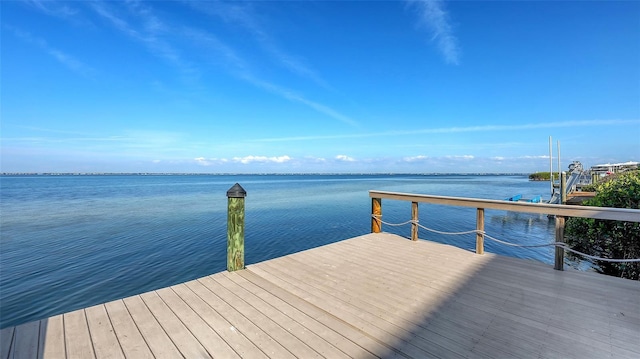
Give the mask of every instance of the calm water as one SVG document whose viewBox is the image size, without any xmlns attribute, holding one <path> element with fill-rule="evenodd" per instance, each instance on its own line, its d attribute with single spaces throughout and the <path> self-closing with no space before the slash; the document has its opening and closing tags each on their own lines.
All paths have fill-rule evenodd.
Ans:
<svg viewBox="0 0 640 359">
<path fill-rule="evenodd" d="M 7 327 L 193 279 L 226 269 L 226 191 L 237 181 L 247 190 L 245 239 L 247 264 L 253 263 L 368 233 L 370 229 L 370 190 L 378 190 L 495 199 L 502 199 L 518 194 L 528 197 L 540 195 L 548 199 L 549 182 L 529 182 L 526 176 L 462 175 L 197 175 L 192 176 L 5 176 L 0 179 L 0 328 Z M 546 216 L 487 210 L 485 229 L 489 235 L 516 243 L 537 244 L 553 241 L 554 225 Z M 475 229 L 475 209 L 422 204 L 420 208 L 420 224 L 443 231 L 464 231 Z M 521 249 L 504 246 L 485 240 L 486 251 L 500 254 L 552 263 L 552 248 Z M 410 220 L 410 203 L 383 200 L 384 221 L 398 223 Z M 435 235 L 421 230 L 420 237 L 469 249 L 475 249 L 475 235 L 453 236 Z M 402 227 L 383 226 L 384 231 L 410 236 L 409 225 Z"/>
</svg>

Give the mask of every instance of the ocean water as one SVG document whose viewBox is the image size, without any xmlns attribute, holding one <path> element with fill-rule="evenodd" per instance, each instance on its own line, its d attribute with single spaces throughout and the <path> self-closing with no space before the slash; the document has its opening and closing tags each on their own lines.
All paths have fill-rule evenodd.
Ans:
<svg viewBox="0 0 640 359">
<path fill-rule="evenodd" d="M 245 203 L 245 263 L 249 264 L 369 233 L 371 204 L 367 191 L 376 190 L 493 199 L 503 199 L 518 194 L 531 198 L 538 195 L 549 198 L 549 182 L 529 182 L 527 176 L 497 175 L 207 175 L 95 176 L 0 176 L 0 328 L 7 327 L 194 279 L 226 269 L 226 243 L 227 189 L 239 182 L 247 192 Z M 544 215 L 486 210 L 485 229 L 488 234 L 502 240 L 523 244 L 539 244 L 553 242 L 555 224 Z M 439 231 L 457 232 L 475 229 L 475 209 L 420 204 L 420 224 Z M 551 247 L 528 249 L 509 247 L 485 239 L 485 251 L 553 264 L 553 251 Z M 383 200 L 383 218 L 384 222 L 399 223 L 410 220 L 410 202 Z M 419 237 L 472 250 L 475 248 L 475 235 L 449 236 L 430 233 L 420 229 Z M 410 236 L 410 225 L 395 227 L 383 225 L 383 231 Z"/>
</svg>

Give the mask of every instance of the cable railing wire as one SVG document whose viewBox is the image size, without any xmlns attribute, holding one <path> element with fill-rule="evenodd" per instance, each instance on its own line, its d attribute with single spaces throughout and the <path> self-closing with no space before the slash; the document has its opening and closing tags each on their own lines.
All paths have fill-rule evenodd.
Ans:
<svg viewBox="0 0 640 359">
<path fill-rule="evenodd" d="M 493 237 L 489 235 L 484 231 L 476 230 L 472 230 L 460 232 L 449 232 L 432 229 L 422 225 L 416 220 L 411 220 L 401 223 L 390 223 L 383 221 L 378 215 L 372 215 L 373 218 L 383 224 L 394 227 L 410 224 L 416 224 L 418 227 L 430 232 L 443 235 L 455 235 L 476 234 L 480 234 L 484 237 L 501 244 L 514 247 L 527 248 L 536 248 L 553 246 L 562 248 L 567 251 L 592 260 L 612 262 L 613 263 L 633 263 L 640 262 L 640 259 L 620 259 L 604 258 L 590 255 L 573 249 L 569 247 L 564 243 L 560 242 L 556 242 L 534 245 L 524 245 L 507 242 Z"/>
</svg>

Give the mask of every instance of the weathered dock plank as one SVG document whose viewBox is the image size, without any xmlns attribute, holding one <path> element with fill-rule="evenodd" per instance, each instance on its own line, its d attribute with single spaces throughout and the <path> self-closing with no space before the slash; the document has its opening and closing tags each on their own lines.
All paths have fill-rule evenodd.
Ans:
<svg viewBox="0 0 640 359">
<path fill-rule="evenodd" d="M 114 331 L 104 305 L 97 305 L 86 309 L 85 312 L 95 352 L 97 358 L 125 358 Z"/>
<path fill-rule="evenodd" d="M 132 357 L 144 359 L 154 357 L 151 350 L 147 344 L 122 300 L 118 300 L 109 302 L 104 305 L 113 326 L 118 343 L 122 350 L 128 357 Z"/>
<path fill-rule="evenodd" d="M 205 336 L 199 334 L 198 338 L 201 342 L 209 340 L 207 336 L 212 336 L 215 343 L 222 346 L 222 350 L 229 356 L 236 357 L 267 358 L 265 354 L 241 333 L 233 329 L 231 324 L 202 300 L 197 294 L 192 291 L 185 285 L 178 285 L 171 288 L 175 295 L 179 296 L 190 309 L 190 310 L 183 306 L 183 310 L 186 314 L 182 315 L 178 314 L 185 325 L 189 326 L 198 325 L 190 329 L 193 333 L 206 332 Z M 222 355 L 218 355 L 219 351 L 212 348 L 215 357 L 222 357 Z"/>
<path fill-rule="evenodd" d="M 411 241 L 391 234 L 379 233 L 362 236 L 249 266 L 244 270 L 218 273 L 189 282 L 2 330 L 0 334 L 0 358 L 180 358 L 268 358 L 320 357 L 331 358 L 422 358 L 426 357 L 467 358 L 640 358 L 640 282 L 572 270 L 558 271 L 544 264 L 490 254 L 478 255 L 467 250 L 426 241 Z"/>
<path fill-rule="evenodd" d="M 159 358 L 174 358 L 181 355 L 179 351 L 148 308 L 140 296 L 126 297 L 123 301 L 127 309 L 154 357 Z"/>
<path fill-rule="evenodd" d="M 294 355 L 296 357 L 320 357 L 319 354 L 301 340 L 279 324 L 270 317 L 271 312 L 263 312 L 244 299 L 241 293 L 235 293 L 222 285 L 214 279 L 220 274 L 199 279 L 199 281 L 223 300 L 229 305 L 237 309 L 243 315 Z"/>
</svg>

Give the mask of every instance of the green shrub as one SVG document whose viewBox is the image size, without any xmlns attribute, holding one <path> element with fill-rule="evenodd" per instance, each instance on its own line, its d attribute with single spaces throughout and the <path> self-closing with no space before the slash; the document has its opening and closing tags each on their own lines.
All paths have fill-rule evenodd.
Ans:
<svg viewBox="0 0 640 359">
<path fill-rule="evenodd" d="M 529 175 L 529 180 L 536 181 L 549 181 L 551 177 L 551 173 L 549 172 L 537 172 Z M 554 180 L 557 180 L 559 177 L 558 173 L 554 173 Z"/>
<path fill-rule="evenodd" d="M 590 255 L 605 258 L 622 258 L 627 259 L 640 258 L 640 223 L 592 219 L 588 218 L 570 218 L 567 222 L 565 230 L 565 241 L 571 248 Z M 582 204 L 591 206 L 640 209 L 640 171 L 630 171 L 613 176 L 608 180 L 595 185 L 596 196 Z M 597 271 L 604 274 L 637 280 L 640 280 L 640 263 L 616 263 L 601 261 L 591 261 Z M 569 254 L 573 258 L 580 258 Z"/>
</svg>

